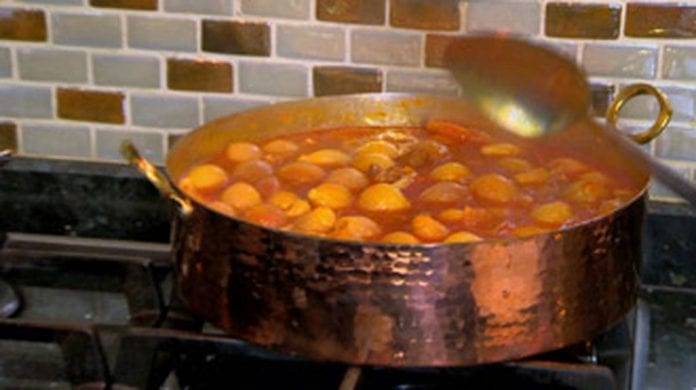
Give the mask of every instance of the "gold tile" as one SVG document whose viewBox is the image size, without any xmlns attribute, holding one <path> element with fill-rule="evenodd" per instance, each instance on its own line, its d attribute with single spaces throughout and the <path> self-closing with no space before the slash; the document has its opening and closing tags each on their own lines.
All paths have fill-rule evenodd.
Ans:
<svg viewBox="0 0 696 390">
<path fill-rule="evenodd" d="M 621 6 L 617 4 L 548 3 L 546 9 L 545 29 L 546 35 L 550 36 L 568 38 L 615 39 L 619 36 L 621 12 Z"/>
<path fill-rule="evenodd" d="M 157 10 L 157 0 L 90 0 L 90 5 L 97 7 L 114 8 L 134 9 L 143 10 Z"/>
<path fill-rule="evenodd" d="M 108 92 L 102 91 L 58 88 L 57 93 L 58 115 L 60 118 L 84 121 L 111 123 L 124 123 L 123 101 L 124 97 L 123 93 L 119 92 Z"/>
<path fill-rule="evenodd" d="M 460 26 L 459 0 L 440 0 L 436 1 L 428 0 L 390 0 L 390 25 L 397 27 L 430 30 L 458 30 Z"/>
<path fill-rule="evenodd" d="M 17 130 L 15 122 L 6 121 L 2 121 L 0 124 L 0 151 L 6 150 L 10 150 L 17 151 Z"/>
<path fill-rule="evenodd" d="M 231 64 L 226 62 L 210 60 L 209 61 L 201 60 L 175 59 L 171 58 L 167 60 L 167 84 L 170 89 L 179 90 L 214 92 L 233 92 L 232 69 Z"/>
<path fill-rule="evenodd" d="M 382 76 L 380 71 L 376 69 L 354 68 L 350 67 L 318 66 L 313 69 L 314 96 L 320 96 L 359 93 L 380 92 L 382 88 Z"/>
<path fill-rule="evenodd" d="M 220 53 L 265 56 L 270 56 L 270 26 L 266 23 L 211 20 L 202 20 L 202 47 L 203 51 Z"/>
<path fill-rule="evenodd" d="M 34 41 L 45 41 L 47 38 L 45 15 L 43 11 L 37 10 L 28 10 L 9 8 L 0 8 L 0 39 Z"/>
<path fill-rule="evenodd" d="M 318 20 L 344 23 L 348 23 L 378 25 L 383 25 L 385 21 L 386 0 L 317 0 L 316 9 L 316 16 Z"/>
<path fill-rule="evenodd" d="M 639 3 L 631 4 L 627 4 L 625 31 L 626 36 L 664 38 L 696 38 L 696 6 L 692 5 Z"/>
</svg>

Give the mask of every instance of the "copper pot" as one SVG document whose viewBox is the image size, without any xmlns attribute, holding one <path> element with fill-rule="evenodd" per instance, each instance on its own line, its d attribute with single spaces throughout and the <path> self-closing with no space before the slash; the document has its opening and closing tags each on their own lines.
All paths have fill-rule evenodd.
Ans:
<svg viewBox="0 0 696 390">
<path fill-rule="evenodd" d="M 175 189 L 130 147 L 123 148 L 127 156 L 167 195 L 181 206 L 174 229 L 175 256 L 179 293 L 192 312 L 233 336 L 278 351 L 314 359 L 393 366 L 444 366 L 469 365 L 518 358 L 576 343 L 598 334 L 619 320 L 634 305 L 639 281 L 641 226 L 649 176 L 644 167 L 637 166 L 603 143 L 603 128 L 588 117 L 560 139 L 545 139 L 540 147 L 552 147 L 556 142 L 573 143 L 592 152 L 593 157 L 616 166 L 644 190 L 618 211 L 573 227 L 521 239 L 508 239 L 456 244 L 404 245 L 343 241 L 318 238 L 262 227 L 217 213 Z M 264 107 L 232 115 L 203 126 L 183 137 L 166 158 L 166 171 L 175 183 L 191 165 L 222 151 L 233 140 L 255 140 L 309 129 L 372 125 L 417 126 L 432 116 L 480 129 L 492 129 L 492 125 L 462 99 L 396 94 L 369 94 L 303 100 Z M 626 96 L 613 106 L 618 111 Z"/>
</svg>

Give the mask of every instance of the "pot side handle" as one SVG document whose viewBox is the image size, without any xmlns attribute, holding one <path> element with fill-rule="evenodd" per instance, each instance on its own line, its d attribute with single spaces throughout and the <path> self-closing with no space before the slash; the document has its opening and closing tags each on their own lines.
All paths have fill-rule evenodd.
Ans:
<svg viewBox="0 0 696 390">
<path fill-rule="evenodd" d="M 607 110 L 606 115 L 606 120 L 613 128 L 617 128 L 617 122 L 620 111 L 627 102 L 633 98 L 640 95 L 651 95 L 655 97 L 659 106 L 658 116 L 652 126 L 646 131 L 640 133 L 629 135 L 633 140 L 640 144 L 646 144 L 661 134 L 671 120 L 673 111 L 672 107 L 668 99 L 663 92 L 649 84 L 641 83 L 636 83 L 628 86 L 621 90 Z"/>
<path fill-rule="evenodd" d="M 121 154 L 126 160 L 146 177 L 159 191 L 164 197 L 168 198 L 177 203 L 181 212 L 184 216 L 190 215 L 193 210 L 193 206 L 190 200 L 183 197 L 176 191 L 167 177 L 162 173 L 151 163 L 141 155 L 131 140 L 124 140 L 121 145 L 120 150 Z"/>
</svg>

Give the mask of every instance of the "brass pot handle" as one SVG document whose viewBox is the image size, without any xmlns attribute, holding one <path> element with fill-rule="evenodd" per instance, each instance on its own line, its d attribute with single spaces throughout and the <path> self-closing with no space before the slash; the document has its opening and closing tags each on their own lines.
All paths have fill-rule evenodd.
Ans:
<svg viewBox="0 0 696 390">
<path fill-rule="evenodd" d="M 646 131 L 629 136 L 639 144 L 644 144 L 649 142 L 660 135 L 670 121 L 672 116 L 672 107 L 667 97 L 658 89 L 648 84 L 640 83 L 629 85 L 629 86 L 621 90 L 607 110 L 606 115 L 607 122 L 615 128 L 619 113 L 622 107 L 631 99 L 640 95 L 652 95 L 657 99 L 659 106 L 659 113 L 653 125 Z"/>
<path fill-rule="evenodd" d="M 142 173 L 159 191 L 162 195 L 170 199 L 178 204 L 183 215 L 189 215 L 193 210 L 193 205 L 189 200 L 181 196 L 174 188 L 167 177 L 163 174 L 151 163 L 141 155 L 131 140 L 124 140 L 121 145 L 120 151 L 122 155 L 128 162 Z"/>
</svg>

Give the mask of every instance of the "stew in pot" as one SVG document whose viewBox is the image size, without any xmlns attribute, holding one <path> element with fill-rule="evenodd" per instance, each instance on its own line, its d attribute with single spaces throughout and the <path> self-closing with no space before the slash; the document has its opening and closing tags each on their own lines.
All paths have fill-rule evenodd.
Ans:
<svg viewBox="0 0 696 390">
<path fill-rule="evenodd" d="M 225 152 L 191 168 L 178 182 L 180 188 L 195 199 L 224 214 L 269 227 L 339 239 L 377 241 L 395 243 L 473 242 L 485 239 L 527 236 L 577 224 L 600 215 L 613 212 L 634 197 L 641 189 L 621 177 L 619 173 L 594 161 L 587 161 L 569 151 L 540 150 L 445 121 L 431 120 L 422 127 L 383 127 L 345 128 L 294 133 L 259 142 L 233 142 L 227 146 Z"/>
</svg>

